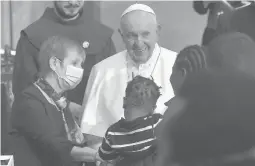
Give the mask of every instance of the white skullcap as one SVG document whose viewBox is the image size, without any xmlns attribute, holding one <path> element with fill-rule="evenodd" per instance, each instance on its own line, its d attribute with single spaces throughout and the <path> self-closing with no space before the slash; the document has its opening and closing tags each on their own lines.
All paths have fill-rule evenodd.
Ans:
<svg viewBox="0 0 255 166">
<path fill-rule="evenodd" d="M 156 15 L 152 8 L 149 7 L 149 6 L 142 4 L 136 4 L 138 3 L 134 4 L 130 6 L 122 13 L 121 18 L 128 13 L 132 12 L 133 11 L 139 11 L 137 10 L 144 11 L 150 13 L 154 15 Z"/>
</svg>

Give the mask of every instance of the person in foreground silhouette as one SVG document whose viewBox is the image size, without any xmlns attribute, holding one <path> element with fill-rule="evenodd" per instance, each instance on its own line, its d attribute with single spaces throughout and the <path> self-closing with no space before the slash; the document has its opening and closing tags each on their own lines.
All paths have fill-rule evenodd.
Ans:
<svg viewBox="0 0 255 166">
<path fill-rule="evenodd" d="M 157 166 L 175 165 L 182 166 L 253 166 L 255 163 L 255 151 L 254 147 L 255 143 L 255 122 L 253 118 L 255 115 L 255 102 L 254 104 L 255 91 L 254 87 L 255 81 L 254 77 L 240 70 L 228 70 L 213 69 L 209 70 L 202 70 L 198 72 L 189 74 L 175 97 L 170 101 L 169 110 L 165 113 L 164 118 L 160 124 L 164 127 L 158 137 L 159 141 L 159 155 Z M 174 116 L 171 111 L 175 112 Z"/>
</svg>

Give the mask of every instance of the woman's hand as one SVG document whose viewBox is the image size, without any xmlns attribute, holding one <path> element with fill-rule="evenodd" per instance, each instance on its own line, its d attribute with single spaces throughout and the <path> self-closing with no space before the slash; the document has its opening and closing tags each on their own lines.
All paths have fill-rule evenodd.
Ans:
<svg viewBox="0 0 255 166">
<path fill-rule="evenodd" d="M 96 166 L 108 166 L 107 162 L 102 159 L 99 155 L 98 150 L 95 155 L 95 160 Z"/>
<path fill-rule="evenodd" d="M 105 162 L 104 161 L 99 155 L 98 150 L 95 154 L 95 162 L 99 162 L 97 161 L 101 162 Z"/>
<path fill-rule="evenodd" d="M 115 165 L 115 161 L 114 160 L 112 161 L 105 161 L 100 157 L 98 151 L 95 155 L 95 158 L 96 166 L 114 166 Z"/>
<path fill-rule="evenodd" d="M 74 161 L 89 162 L 94 162 L 95 160 L 95 155 L 97 152 L 97 150 L 87 147 L 81 147 L 83 148 L 75 146 L 74 146 L 71 151 L 71 155 Z"/>
</svg>

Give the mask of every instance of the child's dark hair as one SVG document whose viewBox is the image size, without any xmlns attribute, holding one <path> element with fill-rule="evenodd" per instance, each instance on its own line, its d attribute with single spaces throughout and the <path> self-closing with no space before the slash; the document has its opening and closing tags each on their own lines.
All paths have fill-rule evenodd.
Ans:
<svg viewBox="0 0 255 166">
<path fill-rule="evenodd" d="M 125 93 L 123 108 L 126 108 L 127 106 L 132 107 L 142 106 L 144 104 L 145 100 L 150 100 L 156 104 L 157 101 L 160 95 L 160 88 L 162 87 L 157 86 L 157 84 L 151 79 L 140 76 L 136 76 L 133 80 L 128 83 Z"/>
</svg>

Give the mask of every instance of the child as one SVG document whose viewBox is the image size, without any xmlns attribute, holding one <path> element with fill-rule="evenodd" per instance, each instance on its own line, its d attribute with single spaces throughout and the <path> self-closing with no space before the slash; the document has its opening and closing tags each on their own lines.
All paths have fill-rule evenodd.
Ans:
<svg viewBox="0 0 255 166">
<path fill-rule="evenodd" d="M 160 87 L 157 86 L 154 81 L 140 76 L 136 76 L 133 80 L 128 83 L 126 90 L 126 95 L 124 98 L 124 102 L 123 106 L 124 110 L 124 118 L 123 118 L 111 126 L 107 130 L 101 146 L 98 151 L 99 155 L 103 160 L 108 161 L 115 161 L 116 165 L 120 165 L 122 166 L 126 165 L 131 166 L 146 165 L 147 166 L 154 165 L 156 147 L 155 146 L 156 142 L 155 129 L 158 125 L 162 118 L 161 114 L 153 113 L 156 106 L 157 101 L 160 95 Z"/>
</svg>

